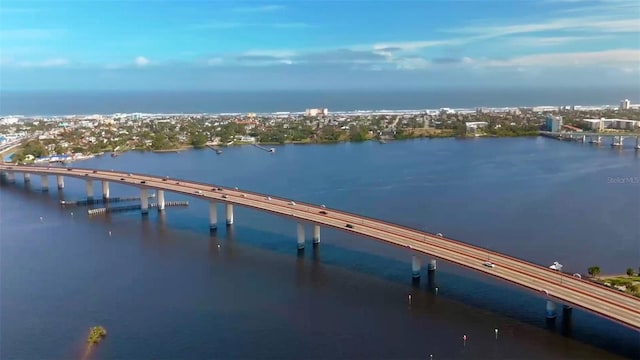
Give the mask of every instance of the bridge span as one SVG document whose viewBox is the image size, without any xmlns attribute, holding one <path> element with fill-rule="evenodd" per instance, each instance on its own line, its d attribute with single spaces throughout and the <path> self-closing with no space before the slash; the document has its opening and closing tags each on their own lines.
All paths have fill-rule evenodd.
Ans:
<svg viewBox="0 0 640 360">
<path fill-rule="evenodd" d="M 378 220 L 342 211 L 253 192 L 203 183 L 166 177 L 113 171 L 88 169 L 0 164 L 0 170 L 9 182 L 15 182 L 15 173 L 22 173 L 25 181 L 30 181 L 30 174 L 41 176 L 42 190 L 48 191 L 48 176 L 56 176 L 58 188 L 64 188 L 64 177 L 74 177 L 86 181 L 87 198 L 94 198 L 93 181 L 102 181 L 102 197 L 109 198 L 109 183 L 120 183 L 140 188 L 141 210 L 143 214 L 148 213 L 149 190 L 156 190 L 157 210 L 164 211 L 164 195 L 166 191 L 192 196 L 209 202 L 209 226 L 214 231 L 217 225 L 217 204 L 223 204 L 226 209 L 226 224 L 230 225 L 234 223 L 233 206 L 242 206 L 292 218 L 297 222 L 298 249 L 303 249 L 305 242 L 305 224 L 313 224 L 313 243 L 320 243 L 320 226 L 326 226 L 364 236 L 407 249 L 412 261 L 412 270 L 415 276 L 420 273 L 420 255 L 444 260 L 534 291 L 547 297 L 547 315 L 551 318 L 555 317 L 555 303 L 562 303 L 567 310 L 573 305 L 640 331 L 640 298 L 522 260 L 441 236 Z M 435 271 L 435 260 L 431 260 L 429 267 L 430 272 Z M 485 266 L 488 257 L 495 266 Z"/>
</svg>

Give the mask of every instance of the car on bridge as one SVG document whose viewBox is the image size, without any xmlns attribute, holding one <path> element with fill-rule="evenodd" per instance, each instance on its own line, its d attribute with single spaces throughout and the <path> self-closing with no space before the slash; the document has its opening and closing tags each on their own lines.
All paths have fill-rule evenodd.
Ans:
<svg viewBox="0 0 640 360">
<path fill-rule="evenodd" d="M 323 210 L 319 211 L 320 214 L 327 215 L 327 212 Z"/>
<path fill-rule="evenodd" d="M 203 195 L 203 192 L 199 190 L 197 190 L 196 189 L 195 194 L 199 195 Z"/>
<path fill-rule="evenodd" d="M 489 261 L 485 262 L 484 261 L 483 265 L 490 268 L 494 268 L 495 266 L 496 265 Z"/>
<path fill-rule="evenodd" d="M 295 205 L 297 204 L 293 201 L 291 201 L 290 200 L 289 205 Z"/>
<path fill-rule="evenodd" d="M 352 229 L 354 228 L 353 225 L 349 224 L 346 224 L 346 227 Z"/>
</svg>

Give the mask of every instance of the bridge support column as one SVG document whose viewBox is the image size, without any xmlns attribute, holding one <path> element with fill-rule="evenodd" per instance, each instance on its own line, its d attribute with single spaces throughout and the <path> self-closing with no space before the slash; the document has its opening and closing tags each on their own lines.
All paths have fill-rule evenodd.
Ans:
<svg viewBox="0 0 640 360">
<path fill-rule="evenodd" d="M 158 190 L 156 191 L 157 197 L 157 205 L 158 211 L 163 211 L 165 208 L 165 195 L 164 190 Z"/>
<path fill-rule="evenodd" d="M 234 204 L 226 204 L 226 224 L 228 225 L 232 225 L 234 220 L 233 205 Z"/>
<path fill-rule="evenodd" d="M 567 305 L 563 305 L 563 311 L 562 315 L 563 321 L 569 321 L 571 320 L 572 312 L 572 307 Z"/>
<path fill-rule="evenodd" d="M 94 196 L 93 183 L 93 181 L 91 180 L 87 180 L 86 183 L 86 190 L 87 200 L 92 200 Z"/>
<path fill-rule="evenodd" d="M 42 175 L 41 178 L 41 185 L 43 193 L 48 191 L 48 176 L 46 175 Z"/>
<path fill-rule="evenodd" d="M 415 255 L 413 255 L 412 258 L 412 278 L 415 279 L 420 279 L 421 262 L 419 257 Z"/>
<path fill-rule="evenodd" d="M 27 173 L 22 174 L 24 175 L 24 182 L 26 183 L 30 182 L 31 178 L 30 180 L 30 175 L 31 174 Z"/>
<path fill-rule="evenodd" d="M 140 197 L 141 203 L 141 211 L 142 215 L 148 215 L 148 193 L 147 189 L 141 189 L 141 193 Z"/>
<path fill-rule="evenodd" d="M 64 177 L 60 175 L 57 175 L 57 185 L 58 189 L 63 189 L 64 187 Z"/>
<path fill-rule="evenodd" d="M 319 244 L 320 242 L 320 225 L 314 224 L 313 233 L 313 244 Z"/>
<path fill-rule="evenodd" d="M 217 206 L 216 202 L 210 202 L 209 205 L 209 223 L 210 231 L 214 231 L 217 230 Z"/>
<path fill-rule="evenodd" d="M 109 181 L 102 181 L 102 193 L 103 199 L 109 199 L 110 195 Z"/>
<path fill-rule="evenodd" d="M 437 264 L 436 259 L 431 259 L 429 264 L 428 267 L 428 272 L 430 273 L 434 273 L 437 267 Z"/>
<path fill-rule="evenodd" d="M 305 234 L 304 227 L 302 223 L 297 223 L 297 242 L 298 250 L 300 250 L 304 249 L 305 243 Z"/>
<path fill-rule="evenodd" d="M 582 143 L 586 143 L 586 135 L 583 135 L 582 138 Z"/>
<path fill-rule="evenodd" d="M 640 150 L 640 136 L 637 136 L 636 138 L 636 142 L 635 149 Z"/>
<path fill-rule="evenodd" d="M 554 319 L 557 317 L 556 310 L 556 305 L 553 301 L 549 300 L 547 300 L 546 305 L 546 318 L 549 319 Z"/>
<path fill-rule="evenodd" d="M 10 183 L 15 183 L 15 174 L 12 172 L 8 172 L 7 175 L 7 181 Z"/>
</svg>

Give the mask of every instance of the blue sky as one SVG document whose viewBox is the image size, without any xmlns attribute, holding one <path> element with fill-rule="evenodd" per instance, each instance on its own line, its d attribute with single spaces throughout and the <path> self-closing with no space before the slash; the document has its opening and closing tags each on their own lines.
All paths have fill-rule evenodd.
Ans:
<svg viewBox="0 0 640 360">
<path fill-rule="evenodd" d="M 288 1 L 122 0 L 2 0 L 0 11 L 0 85 L 3 90 L 76 90 L 80 89 L 133 90 L 163 89 L 172 90 L 349 89 L 385 89 L 459 87 L 528 87 L 637 86 L 640 82 L 640 6 L 637 1 L 615 0 L 590 1 L 574 0 L 450 1 L 438 0 L 416 1 L 331 1 L 309 0 Z"/>
</svg>

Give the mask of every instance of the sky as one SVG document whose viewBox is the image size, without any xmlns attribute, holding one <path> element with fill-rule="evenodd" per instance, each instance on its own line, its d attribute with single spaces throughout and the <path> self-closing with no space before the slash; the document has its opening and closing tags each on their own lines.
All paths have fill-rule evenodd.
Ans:
<svg viewBox="0 0 640 360">
<path fill-rule="evenodd" d="M 292 1 L 160 0 L 1 0 L 0 5 L 0 87 L 1 91 L 22 90 L 180 90 L 419 89 L 507 87 L 551 87 L 562 88 L 640 86 L 640 3 L 636 0 L 521 0 L 499 1 L 413 0 L 345 1 L 300 0 Z"/>
</svg>

